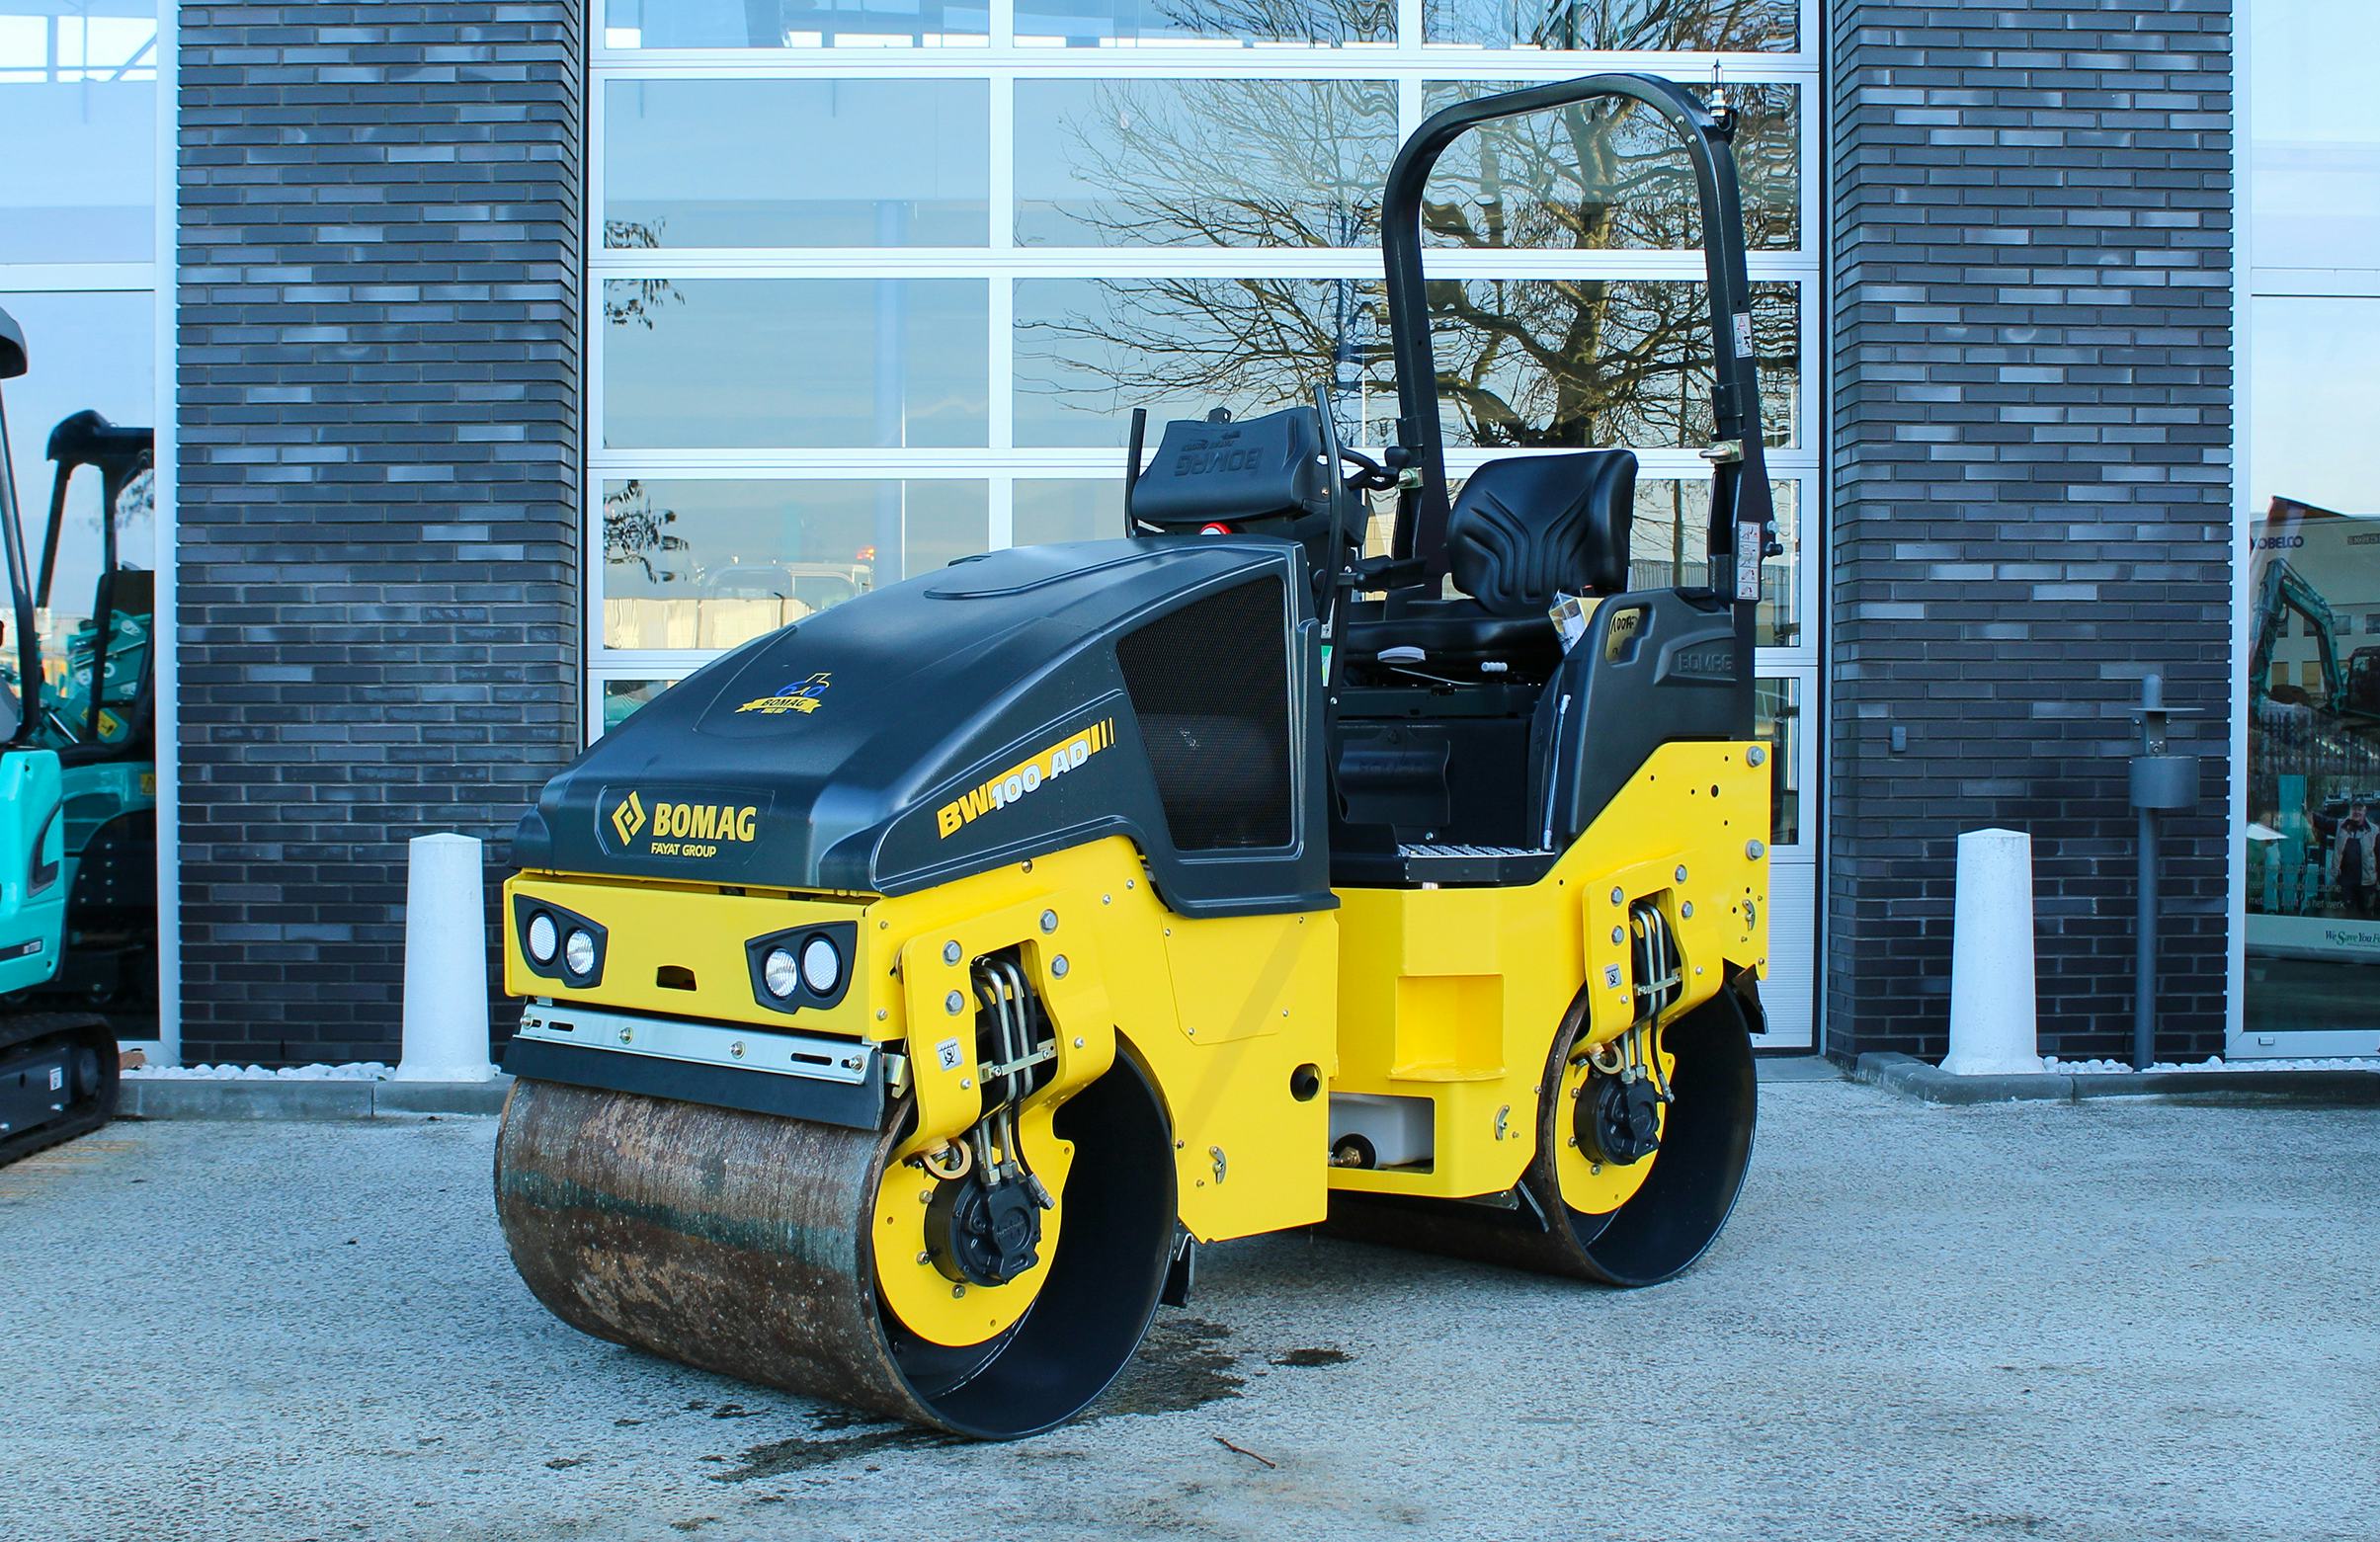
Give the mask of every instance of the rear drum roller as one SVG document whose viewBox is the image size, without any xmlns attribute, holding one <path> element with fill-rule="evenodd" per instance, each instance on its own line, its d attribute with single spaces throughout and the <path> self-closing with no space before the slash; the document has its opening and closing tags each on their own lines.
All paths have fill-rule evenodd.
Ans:
<svg viewBox="0 0 2380 1542">
<path fill-rule="evenodd" d="M 1627 1287 L 1656 1284 L 1688 1268 L 1714 1241 L 1732 1210 L 1750 1161 L 1757 1097 L 1749 1032 L 1758 1002 L 1725 990 L 1659 1032 L 1661 1077 L 1611 1078 L 1596 1070 L 1578 1044 L 1586 1023 L 1584 999 L 1565 1015 L 1542 1081 L 1537 1150 L 1514 1191 L 1490 1201 L 1436 1201 L 1334 1193 L 1330 1229 L 1338 1235 Z M 1657 1089 L 1665 1081 L 1674 1097 L 1661 1103 Z"/>
<path fill-rule="evenodd" d="M 1173 1248 L 1176 1200 L 1167 1123 L 1146 1076 L 1122 1056 L 1111 1071 L 1057 1110 L 1054 1135 L 1075 1151 L 1047 1223 L 1044 1265 L 998 1290 L 1033 1292 L 1001 1330 L 975 1344 L 939 1343 L 905 1324 L 878 1278 L 877 1247 L 902 1251 L 885 1269 L 913 1267 L 925 1218 L 879 1245 L 887 1192 L 932 1193 L 931 1179 L 886 1176 L 901 1130 L 867 1131 L 524 1079 L 514 1087 L 498 1138 L 495 1182 L 499 1217 L 516 1265 L 534 1295 L 560 1318 L 588 1334 L 713 1371 L 978 1438 L 1018 1438 L 1065 1421 L 1097 1397 L 1133 1355 L 1152 1318 Z M 942 1287 L 965 1300 L 964 1281 Z"/>
</svg>

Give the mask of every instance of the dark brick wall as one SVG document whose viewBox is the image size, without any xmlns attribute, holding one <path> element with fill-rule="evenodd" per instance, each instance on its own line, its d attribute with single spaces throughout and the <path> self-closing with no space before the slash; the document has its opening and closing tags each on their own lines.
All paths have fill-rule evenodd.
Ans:
<svg viewBox="0 0 2380 1542">
<path fill-rule="evenodd" d="M 584 9 L 570 2 L 189 5 L 180 11 L 180 609 L 183 1034 L 187 1060 L 393 1059 L 398 1035 L 406 840 L 450 828 L 489 838 L 492 877 L 516 815 L 579 740 L 580 294 Z"/>
<path fill-rule="evenodd" d="M 1892 1048 L 1937 1057 L 1945 1042 L 1955 834 L 2003 825 L 2033 836 L 2042 1044 L 2065 1057 L 2123 1054 L 2129 1038 L 2133 837 L 2123 778 L 2139 677 L 2162 670 L 2172 702 L 2203 712 L 2175 747 L 2208 757 L 2203 812 L 2170 821 L 2159 1053 L 2199 1056 L 2222 1047 L 2231 563 L 2230 0 L 1960 0 L 1928 4 L 1834 0 L 1831 31 L 1833 652 L 1827 1045 L 1838 1055 Z M 1907 728 L 1907 753 L 1890 753 L 1893 726 Z"/>
</svg>

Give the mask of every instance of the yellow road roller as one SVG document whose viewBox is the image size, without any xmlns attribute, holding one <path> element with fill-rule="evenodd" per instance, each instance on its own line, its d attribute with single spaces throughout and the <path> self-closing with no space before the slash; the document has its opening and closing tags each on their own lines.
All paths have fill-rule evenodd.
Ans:
<svg viewBox="0 0 2380 1542">
<path fill-rule="evenodd" d="M 725 1374 L 981 1438 L 1024 1436 L 1083 1411 L 1130 1359 L 1160 1305 L 1185 1299 L 1197 1246 L 1304 1226 L 1626 1287 L 1669 1279 L 1702 1255 L 1731 1211 L 1752 1148 L 1772 771 L 1754 731 L 1754 611 L 1772 539 L 1729 115 L 1663 79 L 1610 73 L 1480 99 L 1433 116 L 1399 151 L 1383 201 L 1387 294 L 1400 391 L 1397 442 L 1378 462 L 1341 448 L 1326 398 L 1255 418 L 1173 422 L 1149 455 L 1136 418 L 1120 538 L 1001 550 L 853 599 L 717 658 L 640 710 L 550 782 L 521 826 L 505 901 L 509 989 L 525 999 L 496 1162 L 496 1203 L 513 1260 L 538 1299 L 583 1332 Z M 1597 449 L 1492 460 L 1449 495 L 1423 261 L 1422 189 L 1441 151 L 1479 124 L 1608 97 L 1646 107 L 1683 143 L 1705 235 L 1713 432 L 1707 587 L 1629 588 L 1634 457 Z M 1396 494 L 1390 549 L 1365 554 L 1365 500 Z"/>
</svg>

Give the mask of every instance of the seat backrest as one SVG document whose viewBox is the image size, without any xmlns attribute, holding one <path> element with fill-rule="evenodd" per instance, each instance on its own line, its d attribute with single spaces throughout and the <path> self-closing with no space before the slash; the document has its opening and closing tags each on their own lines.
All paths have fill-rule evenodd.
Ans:
<svg viewBox="0 0 2380 1542">
<path fill-rule="evenodd" d="M 1609 449 L 1492 460 L 1468 476 L 1450 512 L 1445 542 L 1453 582 L 1494 615 L 1544 614 L 1558 593 L 1610 595 L 1627 589 L 1629 532 L 1636 471 L 1636 456 L 1626 450 Z"/>
<path fill-rule="evenodd" d="M 1274 519 L 1294 520 L 1324 508 L 1329 485 L 1321 457 L 1322 442 L 1318 416 L 1311 407 L 1295 407 L 1255 418 L 1236 421 L 1177 420 L 1166 425 L 1157 453 L 1132 486 L 1129 499 L 1131 517 L 1144 524 L 1168 529 L 1196 528 L 1208 523 L 1238 524 Z"/>
</svg>

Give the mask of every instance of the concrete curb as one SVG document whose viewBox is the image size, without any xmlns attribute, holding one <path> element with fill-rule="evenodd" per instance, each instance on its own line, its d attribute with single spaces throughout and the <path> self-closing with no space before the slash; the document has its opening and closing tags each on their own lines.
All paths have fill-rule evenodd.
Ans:
<svg viewBox="0 0 2380 1542">
<path fill-rule="evenodd" d="M 493 1115 L 500 1112 L 513 1079 L 502 1074 L 485 1083 L 430 1083 L 348 1080 L 266 1080 L 127 1079 L 122 1084 L 119 1116 L 131 1119 L 279 1120 L 349 1120 L 435 1115 Z M 1762 1057 L 1755 1065 L 1764 1084 L 1841 1080 L 1843 1068 L 1818 1056 Z"/>
<path fill-rule="evenodd" d="M 122 1085 L 118 1115 L 134 1119 L 282 1120 L 353 1120 L 433 1115 L 492 1115 L 500 1112 L 513 1078 L 501 1074 L 485 1083 L 409 1083 L 354 1080 L 203 1080 L 127 1078 Z"/>
<path fill-rule="evenodd" d="M 1919 1101 L 1945 1106 L 2025 1101 L 2072 1101 L 2124 1097 L 2202 1102 L 2273 1101 L 2308 1104 L 2380 1105 L 2380 1074 L 2341 1070 L 2255 1070 L 2123 1074 L 2056 1072 L 2030 1075 L 1955 1076 L 1902 1053 L 1871 1053 L 1860 1056 L 1851 1071 L 1853 1079 Z"/>
</svg>

